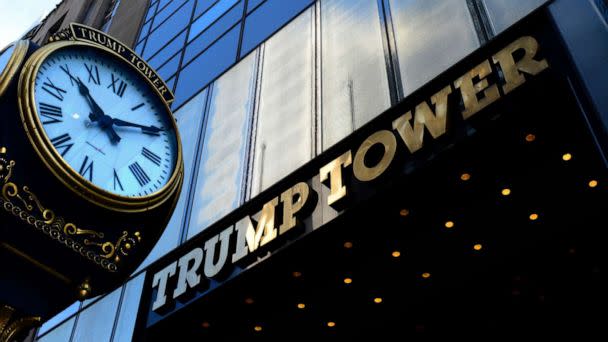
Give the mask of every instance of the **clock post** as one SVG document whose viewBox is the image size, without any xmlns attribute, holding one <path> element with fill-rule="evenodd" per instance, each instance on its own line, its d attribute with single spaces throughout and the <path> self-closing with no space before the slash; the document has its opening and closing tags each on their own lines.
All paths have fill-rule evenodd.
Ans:
<svg viewBox="0 0 608 342">
<path fill-rule="evenodd" d="M 11 79 L 0 78 L 0 85 L 7 84 L 5 92 L 0 94 L 0 112 L 2 116 L 0 143 L 0 256 L 3 266 L 0 270 L 0 342 L 10 340 L 31 326 L 47 319 L 74 301 L 100 295 L 117 287 L 127 279 L 150 251 L 163 231 L 174 209 L 182 186 L 183 166 L 180 137 L 169 106 L 174 95 L 152 68 L 128 47 L 102 32 L 79 24 L 71 24 L 70 29 L 50 38 L 49 43 L 41 47 L 29 43 L 17 67 L 13 66 Z"/>
</svg>

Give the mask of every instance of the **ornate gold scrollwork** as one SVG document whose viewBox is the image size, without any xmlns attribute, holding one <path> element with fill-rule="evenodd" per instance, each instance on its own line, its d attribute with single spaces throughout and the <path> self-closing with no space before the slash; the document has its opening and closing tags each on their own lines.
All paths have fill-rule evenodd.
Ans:
<svg viewBox="0 0 608 342">
<path fill-rule="evenodd" d="M 26 332 L 40 324 L 40 317 L 25 317 L 15 318 L 15 311 L 12 307 L 5 305 L 0 305 L 0 342 L 6 342 L 13 341 L 17 338 L 19 334 Z"/>
<path fill-rule="evenodd" d="M 20 211 L 20 203 L 28 213 L 33 214 L 36 207 L 44 223 L 54 230 L 47 229 L 51 237 L 57 238 L 56 234 L 61 234 L 65 237 L 74 239 L 67 240 L 63 238 L 58 240 L 73 241 L 68 244 L 74 247 L 80 242 L 86 246 L 95 246 L 100 247 L 100 252 L 92 253 L 81 248 L 77 252 L 110 270 L 116 270 L 115 263 L 119 263 L 122 257 L 127 256 L 132 249 L 141 241 L 141 234 L 138 230 L 132 234 L 124 230 L 115 242 L 102 241 L 105 237 L 104 233 L 88 229 L 82 229 L 72 222 L 67 222 L 61 217 L 56 216 L 54 212 L 43 205 L 35 194 L 27 186 L 23 186 L 21 192 L 18 185 L 9 181 L 16 163 L 12 160 L 5 158 L 7 151 L 6 147 L 0 147 L 0 179 L 2 199 L 11 204 L 10 208 L 5 205 L 5 209 L 11 211 L 29 224 L 41 228 L 34 220 L 24 219 L 21 213 L 17 215 L 16 211 Z M 15 198 L 19 200 L 18 204 L 12 202 Z M 106 261 L 96 260 L 99 258 L 106 259 Z M 81 240 L 81 236 L 89 236 Z"/>
</svg>

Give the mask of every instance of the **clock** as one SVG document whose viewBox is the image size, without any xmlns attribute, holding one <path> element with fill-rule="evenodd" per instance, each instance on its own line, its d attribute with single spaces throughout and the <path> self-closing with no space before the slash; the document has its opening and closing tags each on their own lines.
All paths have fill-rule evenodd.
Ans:
<svg viewBox="0 0 608 342">
<path fill-rule="evenodd" d="M 102 46 L 79 41 L 64 41 L 50 44 L 39 49 L 26 62 L 19 81 L 19 104 L 22 122 L 31 145 L 50 172 L 68 188 L 82 198 L 112 211 L 133 212 L 147 211 L 163 203 L 174 194 L 181 185 L 183 166 L 180 140 L 175 121 L 167 104 L 147 78 L 121 56 Z"/>
<path fill-rule="evenodd" d="M 0 52 L 0 96 L 2 96 L 15 76 L 21 65 L 27 53 L 29 45 L 28 41 L 18 41 L 11 44 L 5 48 Z"/>
</svg>

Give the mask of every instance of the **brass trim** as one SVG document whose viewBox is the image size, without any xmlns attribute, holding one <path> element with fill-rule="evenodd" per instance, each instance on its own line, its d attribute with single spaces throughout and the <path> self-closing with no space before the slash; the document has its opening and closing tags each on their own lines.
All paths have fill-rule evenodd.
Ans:
<svg viewBox="0 0 608 342">
<path fill-rule="evenodd" d="M 41 317 L 15 317 L 16 315 L 15 309 L 10 306 L 2 304 L 0 307 L 0 342 L 11 342 L 15 340 L 22 331 L 26 329 L 29 330 L 40 325 L 41 321 Z"/>
<path fill-rule="evenodd" d="M 18 104 L 23 125 L 32 146 L 42 161 L 58 180 L 68 187 L 71 191 L 90 202 L 110 210 L 121 212 L 142 212 L 158 207 L 176 192 L 182 182 L 183 172 L 182 146 L 179 131 L 168 104 L 163 98 L 158 91 L 138 69 L 129 63 L 125 63 L 129 67 L 143 77 L 165 107 L 167 114 L 175 132 L 177 143 L 177 155 L 175 168 L 168 182 L 160 189 L 152 194 L 140 197 L 128 197 L 115 194 L 98 187 L 84 178 L 65 161 L 54 147 L 45 132 L 37 112 L 34 93 L 35 79 L 39 69 L 45 59 L 60 49 L 77 46 L 95 49 L 107 54 L 114 58 L 125 59 L 113 51 L 105 47 L 78 41 L 61 41 L 44 46 L 34 53 L 27 61 L 20 76 L 18 88 Z"/>
<path fill-rule="evenodd" d="M 4 70 L 0 74 L 0 96 L 2 96 L 8 87 L 8 86 L 18 71 L 26 55 L 29 45 L 29 41 L 19 40 L 13 44 L 15 48 Z M 3 51 L 3 52 L 12 45 L 8 45 Z"/>
<path fill-rule="evenodd" d="M 72 280 L 66 276 L 60 273 L 51 267 L 46 265 L 34 258 L 27 254 L 4 242 L 0 242 L 0 247 L 1 247 L 10 252 L 30 263 L 36 267 L 49 274 L 55 277 L 61 281 L 67 284 L 71 284 Z"/>
</svg>

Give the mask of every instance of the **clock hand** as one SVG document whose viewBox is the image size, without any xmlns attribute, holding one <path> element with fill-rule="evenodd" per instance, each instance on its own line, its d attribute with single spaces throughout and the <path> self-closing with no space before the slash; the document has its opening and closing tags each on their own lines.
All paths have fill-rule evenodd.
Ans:
<svg viewBox="0 0 608 342">
<path fill-rule="evenodd" d="M 112 123 L 117 126 L 121 126 L 136 127 L 142 129 L 142 131 L 146 131 L 152 133 L 157 133 L 163 131 L 163 129 L 155 126 L 146 126 L 134 123 L 129 122 L 119 119 L 114 118 L 116 119 L 112 119 Z"/>
<path fill-rule="evenodd" d="M 79 78 L 75 78 L 76 82 L 77 82 L 80 94 L 84 96 L 91 107 L 92 111 L 88 114 L 91 121 L 99 121 L 101 128 L 106 131 L 112 143 L 117 144 L 121 139 L 119 135 L 115 131 L 112 125 L 113 120 L 110 116 L 106 115 L 90 94 L 90 92 L 88 88 Z"/>
</svg>

